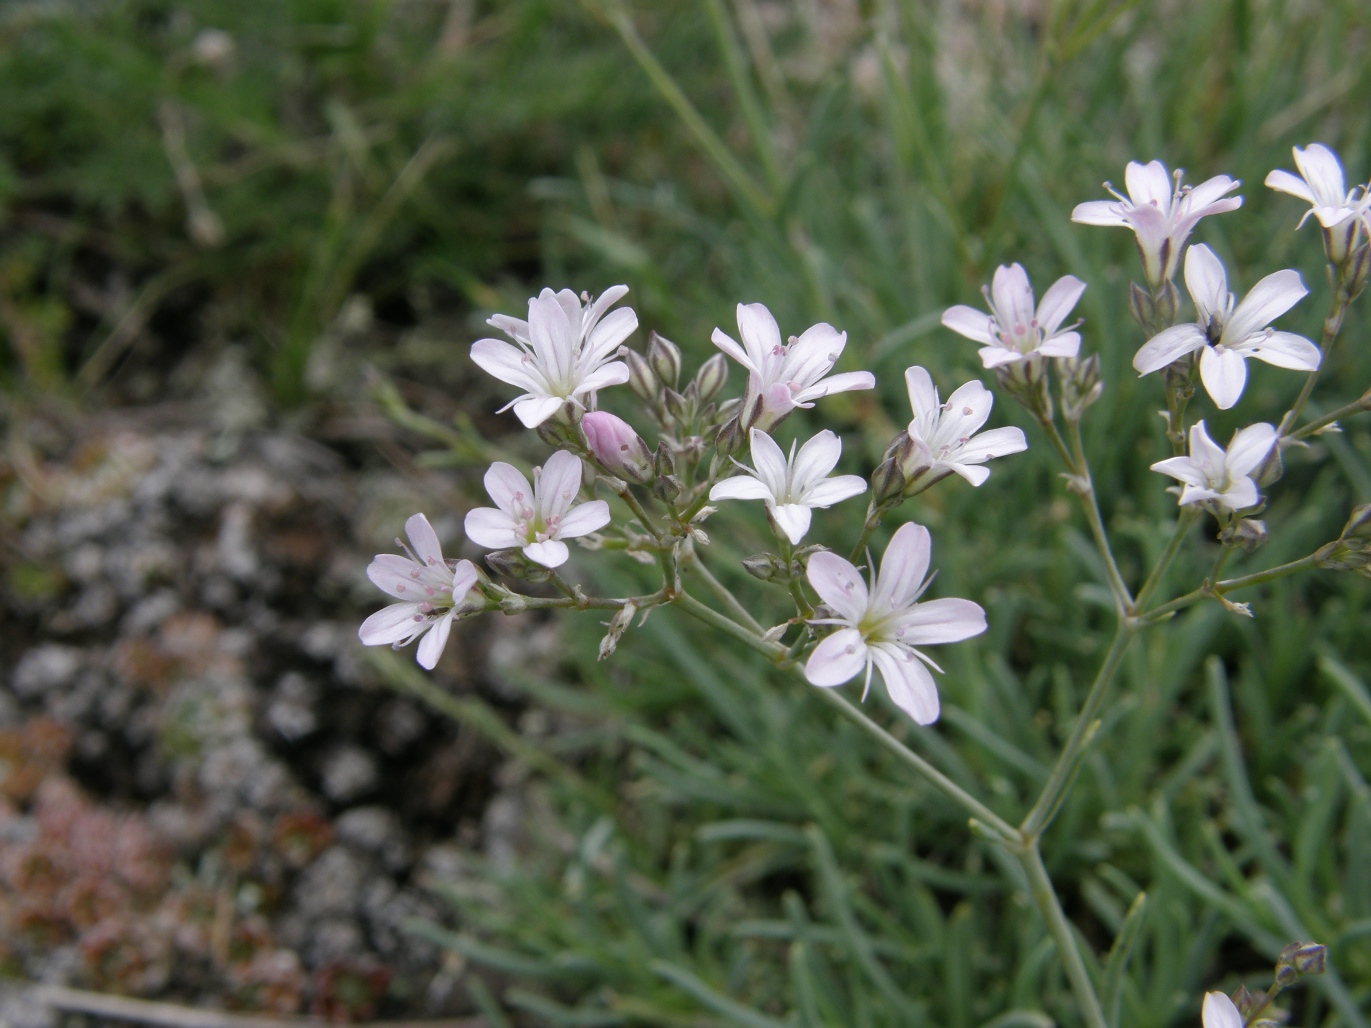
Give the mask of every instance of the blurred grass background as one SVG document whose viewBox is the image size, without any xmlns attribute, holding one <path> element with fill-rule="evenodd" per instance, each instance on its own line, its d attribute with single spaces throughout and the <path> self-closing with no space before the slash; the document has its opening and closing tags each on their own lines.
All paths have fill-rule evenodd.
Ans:
<svg viewBox="0 0 1371 1028">
<path fill-rule="evenodd" d="M 1128 368 L 1140 338 L 1123 305 L 1135 262 L 1128 234 L 1071 225 L 1068 212 L 1136 158 L 1244 180 L 1245 207 L 1197 230 L 1233 268 L 1237 292 L 1277 267 L 1299 267 L 1314 292 L 1287 321 L 1315 336 L 1326 300 L 1317 236 L 1293 231 L 1300 205 L 1259 185 L 1297 143 L 1334 145 L 1355 177 L 1371 173 L 1371 11 L 1356 0 L 1056 0 L 701 0 L 685 3 L 279 0 L 273 2 L 9 2 L 0 13 L 0 323 L 7 430 L 32 403 L 96 406 L 174 398 L 214 351 L 245 346 L 281 420 L 311 431 L 336 399 L 310 370 L 333 326 L 358 302 L 383 330 L 446 317 L 452 337 L 417 358 L 379 330 L 367 360 L 434 418 L 494 426 L 501 389 L 472 377 L 465 350 L 492 309 L 514 312 L 543 283 L 595 291 L 624 280 L 640 316 L 700 360 L 739 300 L 766 302 L 788 333 L 825 319 L 850 333 L 845 366 L 875 369 L 879 394 L 830 400 L 821 417 L 845 431 L 850 469 L 865 472 L 907 417 L 901 371 L 924 363 L 945 390 L 979 372 L 973 348 L 937 325 L 946 304 L 972 301 L 999 262 L 1023 261 L 1040 290 L 1068 271 L 1091 283 L 1080 308 L 1087 351 L 1101 353 L 1108 392 L 1086 422 L 1088 451 L 1126 575 L 1135 581 L 1164 543 L 1175 503 L 1146 465 L 1163 455 L 1159 387 Z M 443 940 L 472 965 L 471 993 L 492 1023 L 1029 1026 L 1078 1023 L 1050 942 L 1010 868 L 947 805 L 822 711 L 803 688 L 665 612 L 628 637 L 610 663 L 597 664 L 591 618 L 566 633 L 562 674 L 518 684 L 568 729 L 547 740 L 529 852 L 446 887 L 464 927 Z M 1205 988 L 1264 987 L 1274 952 L 1294 937 L 1328 943 L 1335 973 L 1295 995 L 1293 1024 L 1366 1026 L 1371 990 L 1371 663 L 1364 582 L 1323 571 L 1252 595 L 1254 621 L 1199 607 L 1133 647 L 1094 751 L 1044 847 L 1068 912 L 1095 953 L 1102 993 L 1123 1026 L 1194 1025 Z M 1093 554 L 1041 436 L 1029 429 L 1030 453 L 1002 463 L 981 491 L 951 481 L 904 512 L 932 527 L 939 594 L 978 598 L 991 614 L 986 638 L 945 651 L 944 719 L 916 732 L 874 691 L 868 707 L 949 774 L 1016 820 L 1041 785 L 1107 640 L 1111 615 Z M 1268 515 L 1273 540 L 1234 572 L 1293 560 L 1335 535 L 1352 504 L 1371 501 L 1371 436 L 1352 424 L 1290 460 Z M 1355 308 L 1314 407 L 1327 410 L 1366 388 L 1365 313 Z M 1243 420 L 1275 419 L 1300 385 L 1295 376 L 1260 366 L 1235 414 L 1209 418 L 1218 439 Z M 715 567 L 765 612 L 781 608 L 732 568 L 765 543 L 760 519 L 715 532 Z M 1208 541 L 1179 561 L 1171 581 L 1189 589 L 1213 559 Z M 817 539 L 851 539 L 860 509 L 816 517 Z M 481 469 L 458 449 L 454 474 L 474 499 Z M 604 589 L 631 589 L 633 569 L 595 571 Z M 537 441 L 519 434 L 500 443 L 538 460 Z"/>
</svg>

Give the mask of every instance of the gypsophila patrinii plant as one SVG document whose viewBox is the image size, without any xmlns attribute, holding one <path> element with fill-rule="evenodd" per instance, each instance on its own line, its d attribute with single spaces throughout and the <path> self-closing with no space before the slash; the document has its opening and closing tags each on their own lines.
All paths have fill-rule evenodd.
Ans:
<svg viewBox="0 0 1371 1028">
<path fill-rule="evenodd" d="M 788 337 L 762 303 L 737 305 L 738 339 L 716 328 L 717 353 L 688 377 L 678 347 L 654 332 L 643 354 L 623 345 L 639 325 L 620 285 L 595 296 L 548 289 L 529 301 L 527 320 L 498 314 L 489 321 L 508 338 L 476 341 L 470 357 L 486 371 L 520 392 L 507 405 L 552 451 L 530 477 L 507 462 L 492 463 L 484 481 L 493 506 L 471 510 L 464 521 L 468 540 L 489 550 L 485 566 L 444 559 L 437 535 L 422 513 L 409 519 L 407 556 L 379 555 L 367 572 L 396 602 L 368 618 L 359 631 L 364 644 L 401 646 L 420 637 L 418 663 L 434 668 L 454 620 L 539 609 L 602 610 L 609 615 L 599 657 L 610 658 L 625 635 L 658 607 L 676 608 L 816 687 L 827 704 L 964 810 L 971 831 L 1006 855 L 1046 925 L 1087 1026 L 1117 1024 L 1089 967 L 1097 964 L 1063 910 L 1039 848 L 1090 750 L 1115 673 L 1137 636 L 1164 628 L 1183 608 L 1212 601 L 1235 615 L 1255 616 L 1248 604 L 1229 597 L 1275 579 L 1320 567 L 1371 574 L 1371 507 L 1357 507 L 1341 536 L 1298 559 L 1239 577 L 1222 576 L 1229 558 L 1266 540 L 1265 495 L 1281 485 L 1282 453 L 1369 406 L 1363 399 L 1308 422 L 1301 417 L 1350 305 L 1363 291 L 1370 271 L 1371 196 L 1363 185 L 1347 191 L 1337 156 L 1317 145 L 1294 152 L 1301 176 L 1273 170 L 1267 185 L 1308 201 L 1323 231 L 1330 287 L 1323 336 L 1317 343 L 1272 325 L 1309 292 L 1296 270 L 1275 270 L 1237 301 L 1222 263 L 1205 244 L 1185 245 L 1202 218 L 1239 209 L 1238 182 L 1222 174 L 1192 188 L 1157 162 L 1127 166 L 1128 195 L 1079 205 L 1072 217 L 1083 224 L 1124 226 L 1135 232 L 1145 281 L 1129 285 L 1129 306 L 1146 336 L 1132 363 L 1141 374 L 1157 373 L 1173 455 L 1150 468 L 1174 480 L 1178 509 L 1170 539 L 1146 574 L 1125 575 L 1098 505 L 1080 425 L 1107 390 L 1087 333 L 1067 322 L 1087 283 L 1064 275 L 1038 299 L 1020 264 L 999 267 L 985 293 L 987 310 L 955 305 L 942 315 L 943 325 L 976 343 L 996 391 L 1025 407 L 1061 460 L 1066 488 L 1083 506 L 1116 615 L 1112 641 L 1039 794 L 1016 821 L 1004 818 L 865 713 L 861 705 L 875 675 L 900 711 L 922 727 L 939 721 L 938 666 L 925 647 L 960 642 L 987 631 L 986 611 L 972 599 L 930 594 L 933 548 L 930 530 L 904 513 L 909 502 L 953 475 L 980 487 L 995 466 L 1008 475 L 1028 441 L 1018 427 L 987 428 L 995 394 L 974 380 L 943 395 L 926 368 L 910 367 L 905 373 L 912 418 L 868 477 L 837 473 L 843 440 L 827 428 L 806 439 L 785 438 L 788 417 L 832 394 L 875 387 L 868 371 L 837 371 L 847 334 L 823 322 Z M 1249 423 L 1221 447 L 1191 410 L 1198 384 L 1221 411 L 1241 402 L 1249 357 L 1305 376 L 1303 390 L 1281 418 Z M 710 535 L 736 503 L 761 502 L 776 546 L 742 561 L 747 573 L 774 587 L 775 603 L 745 603 L 709 569 Z M 1265 996 L 1209 994 L 1202 1005 L 1205 1028 L 1237 1028 L 1272 1022 L 1275 994 L 1302 975 L 1325 972 L 1324 947 L 1298 942 L 1282 952 L 1274 985 Z M 626 597 L 594 595 L 570 570 L 571 539 L 604 560 L 623 558 L 656 565 L 661 575 L 656 590 Z M 1166 589 L 1168 567 L 1198 530 L 1217 538 L 1218 554 L 1209 573 L 1185 592 Z M 834 539 L 814 530 L 811 512 L 866 496 L 866 521 L 855 539 Z M 638 426 L 596 407 L 600 391 L 624 385 L 642 402 Z M 740 395 L 726 397 L 727 356 L 746 376 Z M 1182 267 L 1196 316 L 1185 315 L 1173 277 Z M 894 529 L 883 554 L 873 555 L 866 544 L 881 526 Z"/>
</svg>

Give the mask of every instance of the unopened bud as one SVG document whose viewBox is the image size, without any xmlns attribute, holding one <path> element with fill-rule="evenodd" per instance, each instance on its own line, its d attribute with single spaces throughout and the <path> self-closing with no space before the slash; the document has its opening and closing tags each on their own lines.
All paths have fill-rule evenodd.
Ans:
<svg viewBox="0 0 1371 1028">
<path fill-rule="evenodd" d="M 1156 313 L 1155 307 L 1150 293 L 1135 282 L 1130 281 L 1128 292 L 1128 307 L 1130 314 L 1138 324 L 1146 330 L 1150 331 L 1155 323 Z"/>
<path fill-rule="evenodd" d="M 902 499 L 907 482 L 906 477 L 902 469 L 900 460 L 894 455 L 883 460 L 874 471 L 871 477 L 872 496 L 871 503 L 875 507 Z"/>
<path fill-rule="evenodd" d="M 652 491 L 656 497 L 667 503 L 671 503 L 681 495 L 682 488 L 677 478 L 673 475 L 659 473 L 653 482 Z"/>
<path fill-rule="evenodd" d="M 606 624 L 608 631 L 600 643 L 598 659 L 605 660 L 614 653 L 618 643 L 625 631 L 629 628 L 638 608 L 631 602 L 627 602 Z"/>
<path fill-rule="evenodd" d="M 660 440 L 654 456 L 654 467 L 657 475 L 675 475 L 676 468 L 674 455 L 665 440 Z"/>
<path fill-rule="evenodd" d="M 488 566 L 497 573 L 515 579 L 537 583 L 550 581 L 552 574 L 550 570 L 527 559 L 520 549 L 505 549 L 487 553 L 484 559 Z"/>
<path fill-rule="evenodd" d="M 1064 416 L 1070 421 L 1079 422 L 1087 408 L 1097 401 L 1102 394 L 1103 388 L 1100 378 L 1099 355 L 1093 354 L 1083 359 L 1077 357 L 1057 359 L 1057 366 L 1061 379 L 1062 408 Z"/>
<path fill-rule="evenodd" d="M 1371 275 L 1371 242 L 1364 243 L 1353 252 L 1348 261 L 1345 274 L 1345 287 L 1349 300 L 1356 299 L 1365 288 Z"/>
<path fill-rule="evenodd" d="M 580 407 L 568 401 L 555 414 L 538 425 L 535 431 L 539 438 L 549 446 L 555 449 L 575 449 L 580 445 L 575 430 L 575 426 Z"/>
<path fill-rule="evenodd" d="M 654 331 L 650 333 L 647 351 L 647 361 L 660 383 L 674 389 L 678 384 L 681 370 L 682 356 L 679 347 Z"/>
<path fill-rule="evenodd" d="M 1283 475 L 1283 466 L 1282 447 L 1278 439 L 1276 444 L 1257 468 L 1253 476 L 1261 488 L 1266 489 L 1280 480 Z"/>
<path fill-rule="evenodd" d="M 651 367 L 643 356 L 626 346 L 621 346 L 617 354 L 629 367 L 629 377 L 628 384 L 633 393 L 643 400 L 650 403 L 656 401 L 659 384 Z"/>
<path fill-rule="evenodd" d="M 1266 542 L 1268 537 L 1267 529 L 1264 521 L 1244 518 L 1226 528 L 1219 534 L 1219 540 L 1226 546 L 1237 547 L 1250 554 Z"/>
<path fill-rule="evenodd" d="M 688 423 L 690 416 L 689 403 L 683 395 L 672 388 L 668 387 L 662 390 L 663 404 L 666 411 L 672 418 L 681 423 Z"/>
<path fill-rule="evenodd" d="M 1324 945 L 1312 942 L 1295 942 L 1284 947 L 1278 957 L 1275 972 L 1275 980 L 1285 986 L 1306 975 L 1322 975 L 1326 968 L 1326 949 Z"/>
<path fill-rule="evenodd" d="M 747 573 L 760 580 L 768 582 L 786 578 L 790 572 L 786 562 L 778 555 L 770 553 L 760 553 L 745 558 L 742 562 L 743 566 Z"/>
<path fill-rule="evenodd" d="M 1180 299 L 1178 291 L 1173 281 L 1168 279 L 1157 292 L 1155 298 L 1155 309 L 1156 325 L 1159 330 L 1175 324 L 1180 304 Z"/>
<path fill-rule="evenodd" d="M 654 476 L 653 455 L 647 444 L 627 422 L 605 411 L 593 411 L 585 414 L 581 422 L 581 429 L 584 434 L 588 448 L 606 471 L 613 475 L 637 484 L 647 484 Z"/>
<path fill-rule="evenodd" d="M 1041 422 L 1050 421 L 1053 415 L 1053 405 L 1043 357 L 1035 357 L 1000 366 L 994 370 L 999 387 L 1019 403 Z"/>
<path fill-rule="evenodd" d="M 727 382 L 729 371 L 728 362 L 723 353 L 716 353 L 701 366 L 694 380 L 701 403 L 706 403 L 719 393 Z"/>
<path fill-rule="evenodd" d="M 707 445 L 701 436 L 691 435 L 680 441 L 680 446 L 683 459 L 690 463 L 698 463 L 704 455 Z"/>
<path fill-rule="evenodd" d="M 716 452 L 722 457 L 727 458 L 737 453 L 742 449 L 745 437 L 740 419 L 736 414 L 730 417 L 720 430 L 715 441 Z"/>
<path fill-rule="evenodd" d="M 1371 540 L 1371 504 L 1363 504 L 1353 509 L 1348 521 L 1341 533 L 1341 538 L 1354 538 L 1366 540 Z"/>
<path fill-rule="evenodd" d="M 1240 984 L 1231 995 L 1234 1005 L 1246 1022 L 1256 1007 L 1254 998 L 1245 985 Z"/>
</svg>

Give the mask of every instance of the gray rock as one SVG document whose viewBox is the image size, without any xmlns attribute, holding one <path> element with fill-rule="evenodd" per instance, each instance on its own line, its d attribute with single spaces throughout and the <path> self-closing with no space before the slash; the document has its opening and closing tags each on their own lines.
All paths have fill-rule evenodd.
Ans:
<svg viewBox="0 0 1371 1028">
<path fill-rule="evenodd" d="M 336 802 L 345 803 L 371 790 L 377 782 L 378 774 L 374 759 L 364 750 L 356 746 L 346 745 L 335 749 L 325 757 L 321 770 L 321 785 L 325 794 Z"/>
<path fill-rule="evenodd" d="M 56 644 L 44 644 L 29 649 L 20 660 L 12 673 L 11 684 L 16 693 L 24 697 L 32 697 L 70 684 L 83 663 L 83 654 L 80 649 Z"/>
<path fill-rule="evenodd" d="M 349 915 L 355 912 L 367 873 L 366 864 L 360 856 L 346 846 L 334 845 L 323 853 L 304 870 L 296 888 L 296 904 L 298 913 L 307 918 L 314 919 L 332 915 Z"/>
</svg>

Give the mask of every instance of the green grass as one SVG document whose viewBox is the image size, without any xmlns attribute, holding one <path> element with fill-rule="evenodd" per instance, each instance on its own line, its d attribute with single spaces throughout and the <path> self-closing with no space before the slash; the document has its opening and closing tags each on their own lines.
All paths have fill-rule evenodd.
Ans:
<svg viewBox="0 0 1371 1028">
<path fill-rule="evenodd" d="M 1316 336 L 1327 299 L 1316 234 L 1294 230 L 1301 206 L 1260 186 L 1268 169 L 1291 166 L 1289 146 L 1319 140 L 1338 148 L 1353 175 L 1371 174 L 1371 64 L 1364 59 L 1371 14 L 1357 2 L 1054 3 L 959 5 L 893 0 L 865 5 L 853 31 L 819 42 L 802 12 L 829 6 L 704 0 L 696 4 L 476 5 L 475 44 L 451 67 L 431 55 L 439 9 L 417 4 L 291 4 L 294 22 L 193 3 L 197 24 L 222 24 L 260 43 L 265 81 L 219 90 L 178 81 L 173 92 L 199 114 L 191 145 L 209 165 L 229 160 L 241 122 L 304 138 L 273 103 L 298 88 L 328 157 L 302 168 L 205 188 L 234 245 L 203 253 L 174 238 L 184 217 L 151 114 L 176 19 L 137 21 L 150 6 L 111 4 L 106 34 L 57 17 L 25 29 L 0 61 L 14 103 L 0 117 L 11 210 L 29 210 L 48 189 L 79 222 L 134 247 L 149 282 L 189 263 L 218 296 L 240 295 L 284 399 L 298 399 L 302 355 L 343 294 L 441 279 L 472 307 L 517 310 L 523 282 L 597 290 L 625 280 L 640 316 L 700 360 L 739 300 L 766 302 L 789 333 L 824 318 L 850 333 L 844 366 L 877 371 L 878 395 L 837 398 L 786 434 L 824 422 L 845 431 L 849 470 L 867 471 L 908 416 L 900 372 L 921 362 L 946 389 L 979 373 L 973 347 L 936 324 L 945 305 L 972 301 L 997 264 L 1021 260 L 1040 289 L 1065 272 L 1086 279 L 1084 347 L 1101 355 L 1107 392 L 1086 421 L 1086 446 L 1125 577 L 1135 584 L 1165 543 L 1176 504 L 1147 465 L 1164 455 L 1160 386 L 1128 366 L 1141 338 L 1124 305 L 1135 262 L 1128 233 L 1071 225 L 1068 212 L 1136 158 L 1245 180 L 1243 210 L 1205 220 L 1195 235 L 1228 261 L 1240 292 L 1277 267 L 1299 267 L 1313 291 L 1286 324 Z M 569 616 L 559 674 L 517 678 L 529 699 L 579 726 L 547 743 L 562 770 L 540 766 L 528 857 L 447 887 L 462 927 L 445 940 L 488 980 L 471 988 L 493 1023 L 616 1024 L 1037 1026 L 1080 1023 L 1075 1003 L 1016 864 L 968 832 L 964 816 L 820 704 L 807 687 L 665 610 L 628 634 L 611 662 L 596 663 L 594 615 Z M 1204 990 L 1265 987 L 1277 949 L 1296 937 L 1328 943 L 1333 974 L 1294 992 L 1294 1024 L 1365 1026 L 1371 990 L 1371 665 L 1365 580 L 1322 571 L 1255 590 L 1250 621 L 1204 605 L 1143 636 L 1129 653 L 1075 788 L 1043 840 L 1049 871 L 1090 952 L 1106 1009 L 1131 1028 L 1197 1024 Z M 995 422 L 1025 425 L 1030 452 L 1001 461 L 980 491 L 950 480 L 901 512 L 932 528 L 938 594 L 977 598 L 990 614 L 986 637 L 942 651 L 944 719 L 919 731 L 873 690 L 867 711 L 1003 816 L 1017 822 L 1041 786 L 1108 642 L 1113 620 L 1100 566 L 1043 435 L 1002 397 Z M 1296 559 L 1335 535 L 1353 504 L 1371 501 L 1371 435 L 1357 422 L 1290 458 L 1267 515 L 1272 541 L 1229 569 L 1236 574 Z M 6 237 L 7 283 L 36 320 L 62 295 L 60 243 L 20 231 Z M 767 547 L 762 521 L 729 510 L 715 517 L 711 563 L 766 619 L 785 617 L 784 601 L 740 573 L 736 559 Z M 1363 300 L 1312 404 L 1321 412 L 1357 396 L 1371 380 Z M 1299 387 L 1298 375 L 1257 367 L 1238 410 L 1222 417 L 1196 399 L 1220 439 L 1242 421 L 1277 418 Z M 427 139 L 457 141 L 362 251 L 377 204 Z M 328 105 L 341 97 L 360 125 L 386 132 L 369 178 Z M 1173 596 L 1203 578 L 1216 547 L 1196 536 L 1167 579 Z M 635 588 L 634 570 L 590 554 L 580 561 L 606 593 Z M 815 539 L 850 542 L 861 511 L 838 509 L 816 518 Z M 290 25 L 355 25 L 341 53 L 291 34 Z M 59 379 L 80 365 L 19 354 L 11 377 Z M 785 13 L 762 48 L 748 21 L 760 9 Z M 546 453 L 531 435 L 500 440 L 534 460 Z M 500 389 L 479 384 L 473 402 L 496 407 Z M 475 496 L 481 467 L 458 472 Z"/>
</svg>

